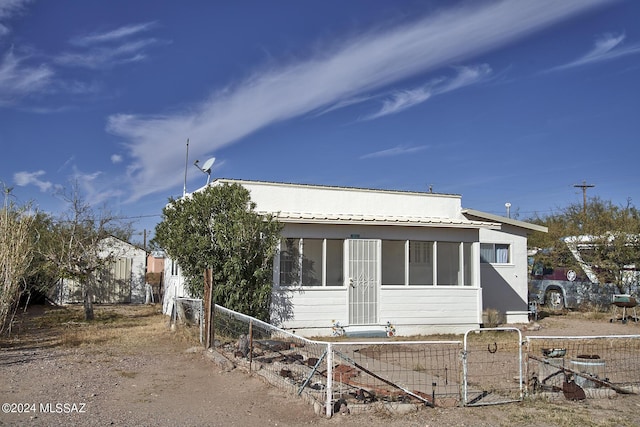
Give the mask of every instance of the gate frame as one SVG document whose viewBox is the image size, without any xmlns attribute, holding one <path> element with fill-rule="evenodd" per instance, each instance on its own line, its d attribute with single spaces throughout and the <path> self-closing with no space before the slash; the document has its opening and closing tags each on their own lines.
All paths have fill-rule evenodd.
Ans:
<svg viewBox="0 0 640 427">
<path fill-rule="evenodd" d="M 462 361 L 462 371 L 463 375 L 462 388 L 462 406 L 472 406 L 468 405 L 468 363 L 467 338 L 469 333 L 473 332 L 496 331 L 516 331 L 518 334 L 518 351 L 519 359 L 518 363 L 519 373 L 519 399 L 506 400 L 502 402 L 497 402 L 484 404 L 485 405 L 514 402 L 523 400 L 524 396 L 523 365 L 522 349 L 523 345 L 522 333 L 518 328 L 512 327 L 501 327 L 496 328 L 478 328 L 469 330 L 465 333 L 463 342 Z M 474 406 L 483 406 L 483 404 L 475 404 Z"/>
</svg>

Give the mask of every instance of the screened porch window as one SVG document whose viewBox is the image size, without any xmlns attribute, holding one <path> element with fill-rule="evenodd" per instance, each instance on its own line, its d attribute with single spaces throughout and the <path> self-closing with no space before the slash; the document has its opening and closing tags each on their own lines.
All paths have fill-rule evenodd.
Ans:
<svg viewBox="0 0 640 427">
<path fill-rule="evenodd" d="M 300 239 L 291 238 L 281 239 L 280 252 L 280 261 L 279 265 L 280 269 L 280 284 L 289 286 L 292 285 L 296 285 L 300 283 Z"/>
<path fill-rule="evenodd" d="M 321 286 L 343 286 L 343 240 L 296 238 L 283 238 L 280 245 L 279 264 L 280 270 L 279 277 L 281 286 L 293 286 L 298 285 L 314 287 Z"/>
<path fill-rule="evenodd" d="M 409 285 L 433 285 L 433 275 L 434 271 L 433 266 L 433 250 L 434 242 L 424 241 L 410 241 L 409 246 Z"/>
<path fill-rule="evenodd" d="M 406 241 L 401 241 L 383 240 L 381 245 L 382 247 L 382 264 L 381 268 L 382 274 L 382 285 L 405 285 L 405 245 Z"/>
<path fill-rule="evenodd" d="M 326 251 L 326 286 L 341 286 L 344 284 L 343 271 L 343 265 L 344 259 L 343 255 L 344 251 L 344 241 L 341 240 L 325 239 Z"/>
<path fill-rule="evenodd" d="M 488 263 L 505 264 L 510 263 L 510 248 L 508 244 L 481 243 L 480 248 L 480 258 L 482 263 Z"/>
<path fill-rule="evenodd" d="M 416 241 L 404 241 L 382 240 L 382 286 L 392 285 L 427 286 L 473 286 L 473 242 Z"/>
<path fill-rule="evenodd" d="M 460 285 L 460 269 L 461 271 L 460 243 L 446 242 L 437 242 L 437 284 L 441 286 L 455 286 Z"/>
</svg>

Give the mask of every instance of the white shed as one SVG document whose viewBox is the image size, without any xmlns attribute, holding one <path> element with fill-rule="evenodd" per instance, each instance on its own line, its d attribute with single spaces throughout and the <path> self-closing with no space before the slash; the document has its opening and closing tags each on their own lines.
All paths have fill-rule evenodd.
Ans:
<svg viewBox="0 0 640 427">
<path fill-rule="evenodd" d="M 526 291 L 526 223 L 483 215 L 476 211 L 462 211 L 460 195 L 234 180 L 218 179 L 209 185 L 238 183 L 248 189 L 258 212 L 275 214 L 284 225 L 279 251 L 274 261 L 272 322 L 306 336 L 329 335 L 337 330 L 348 332 L 384 332 L 393 330 L 400 335 L 464 332 L 481 324 L 483 307 L 493 307 L 512 316 L 508 321 L 526 321 L 527 298 Z M 485 280 L 494 282 L 493 271 L 481 262 L 481 253 L 489 251 L 482 244 L 485 238 L 501 256 L 487 263 L 502 273 L 499 285 L 510 287 L 518 298 L 489 306 L 483 301 Z M 167 288 L 165 296 L 185 292 Z M 170 272 L 166 270 L 167 284 L 171 280 Z M 508 256 L 501 259 L 505 246 Z"/>
<path fill-rule="evenodd" d="M 141 248 L 113 236 L 101 240 L 100 256 L 104 258 L 111 257 L 112 260 L 106 268 L 99 273 L 96 289 L 94 289 L 94 302 L 101 303 L 145 303 L 145 295 L 146 251 Z M 62 304 L 83 302 L 81 287 L 77 282 L 69 279 L 61 279 L 55 288 L 53 299 L 58 303 Z"/>
</svg>

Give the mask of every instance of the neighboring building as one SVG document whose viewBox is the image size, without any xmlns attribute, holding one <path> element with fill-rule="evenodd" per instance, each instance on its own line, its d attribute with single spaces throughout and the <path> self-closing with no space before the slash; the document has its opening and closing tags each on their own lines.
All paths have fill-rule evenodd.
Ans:
<svg viewBox="0 0 640 427">
<path fill-rule="evenodd" d="M 209 185 L 237 183 L 248 189 L 259 213 L 273 213 L 284 226 L 280 247 L 274 262 L 272 317 L 274 323 L 303 335 L 330 335 L 336 326 L 347 331 L 385 331 L 391 324 L 398 335 L 446 333 L 460 333 L 480 326 L 484 308 L 495 308 L 506 314 L 508 323 L 528 322 L 526 234 L 534 230 L 547 231 L 543 227 L 476 211 L 461 209 L 461 196 L 457 195 L 219 179 Z M 165 265 L 165 313 L 171 312 L 170 296 L 186 296 L 177 266 L 168 261 Z"/>
<path fill-rule="evenodd" d="M 164 271 L 164 267 L 166 255 L 163 251 L 153 250 L 147 256 L 146 279 L 146 283 L 151 286 L 151 302 L 159 302 L 162 300 L 164 287 L 163 288 Z"/>
<path fill-rule="evenodd" d="M 145 250 L 115 237 L 111 236 L 101 240 L 101 256 L 105 258 L 111 256 L 113 260 L 107 268 L 99 273 L 96 289 L 94 291 L 94 303 L 145 303 L 145 286 L 146 254 Z M 83 302 L 82 292 L 80 284 L 71 279 L 61 279 L 56 286 L 52 295 L 52 299 L 59 304 L 78 303 Z"/>
</svg>

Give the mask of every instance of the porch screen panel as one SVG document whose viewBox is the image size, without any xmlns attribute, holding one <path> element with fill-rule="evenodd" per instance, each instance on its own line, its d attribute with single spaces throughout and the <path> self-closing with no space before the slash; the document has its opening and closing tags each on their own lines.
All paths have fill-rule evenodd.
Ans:
<svg viewBox="0 0 640 427">
<path fill-rule="evenodd" d="M 409 245 L 409 285 L 433 285 L 433 242 L 425 241 L 411 241 Z"/>
<path fill-rule="evenodd" d="M 437 245 L 437 286 L 455 286 L 459 285 L 460 273 L 460 243 L 456 242 L 441 242 L 439 241 Z"/>
<path fill-rule="evenodd" d="M 405 241 L 400 241 L 382 240 L 382 285 L 405 285 Z"/>
<path fill-rule="evenodd" d="M 280 276 L 279 281 L 280 285 L 296 285 L 300 283 L 300 260 L 299 262 L 300 254 L 300 239 L 294 238 L 284 238 L 281 240 L 280 251 Z"/>
<path fill-rule="evenodd" d="M 344 282 L 344 277 L 343 273 L 344 267 L 344 260 L 343 256 L 344 250 L 344 240 L 334 240 L 326 239 L 326 286 L 343 286 Z"/>
<path fill-rule="evenodd" d="M 473 264 L 472 255 L 472 243 L 463 243 L 463 264 L 464 282 L 464 286 L 473 286 L 472 279 L 472 274 L 473 270 L 472 268 Z"/>
<path fill-rule="evenodd" d="M 350 276 L 349 297 L 349 323 L 352 325 L 360 325 L 377 324 L 378 286 L 379 281 L 378 272 L 379 247 L 377 240 L 371 240 L 357 239 L 355 240 L 349 240 L 349 272 Z"/>
<path fill-rule="evenodd" d="M 305 239 L 302 240 L 302 286 L 321 286 L 323 277 L 323 264 L 322 260 L 323 250 L 323 239 Z"/>
</svg>

